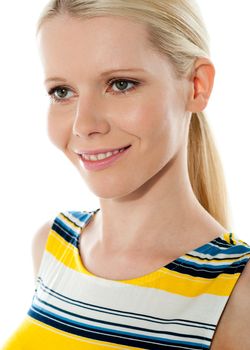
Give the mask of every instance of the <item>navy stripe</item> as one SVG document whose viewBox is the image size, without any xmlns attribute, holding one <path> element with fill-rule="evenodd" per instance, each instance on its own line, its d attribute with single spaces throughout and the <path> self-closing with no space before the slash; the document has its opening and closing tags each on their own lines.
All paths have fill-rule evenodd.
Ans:
<svg viewBox="0 0 250 350">
<path fill-rule="evenodd" d="M 242 259 L 242 257 L 247 256 L 249 256 L 250 252 L 250 251 L 249 247 L 246 253 L 242 253 L 238 255 L 237 254 L 233 254 L 236 256 L 232 257 L 231 253 L 228 257 L 226 252 L 220 253 L 222 254 L 226 257 L 220 258 L 216 258 L 215 256 L 217 255 L 210 257 L 212 258 L 198 256 L 190 253 L 185 254 L 184 257 L 186 256 L 189 257 L 197 259 L 203 262 L 212 262 L 213 265 L 213 261 L 212 260 L 216 261 L 221 262 L 229 260 L 234 261 L 237 259 Z M 228 265 L 228 262 L 225 263 Z M 220 254 L 219 252 L 218 254 Z"/>
<path fill-rule="evenodd" d="M 28 315 L 35 319 L 48 325 L 66 332 L 80 336 L 98 340 L 103 341 L 130 346 L 138 347 L 145 349 L 145 345 L 147 346 L 146 349 L 151 349 L 155 350 L 157 345 L 157 349 L 174 349 L 175 347 L 170 346 L 178 345 L 178 349 L 199 349 L 204 348 L 205 345 L 186 341 L 177 341 L 168 339 L 147 337 L 148 336 L 140 335 L 136 336 L 136 335 L 129 333 L 125 334 L 125 333 L 113 330 L 104 330 L 98 327 L 87 325 L 84 326 L 80 324 L 77 325 L 77 328 L 71 324 L 67 323 L 67 321 L 60 319 L 57 315 L 53 315 L 53 319 L 51 314 L 37 308 L 33 306 L 28 312 Z M 182 337 L 184 337 L 184 334 L 172 333 Z M 185 335 L 185 337 L 189 337 L 193 338 L 193 336 Z M 199 337 L 203 340 L 205 338 Z M 110 331 L 114 332 L 109 334 Z M 205 347 L 208 349 L 210 347 Z"/>
<path fill-rule="evenodd" d="M 220 247 L 225 248 L 231 247 L 231 244 L 230 244 L 226 241 L 223 239 L 219 237 L 217 238 L 216 239 L 212 241 L 213 245 Z"/>
<path fill-rule="evenodd" d="M 231 244 L 235 244 L 234 243 L 232 239 L 232 233 L 229 234 L 230 242 Z"/>
<path fill-rule="evenodd" d="M 184 266 L 189 266 L 193 268 L 198 270 L 199 269 L 203 269 L 211 271 L 214 271 L 220 269 L 224 269 L 228 267 L 228 263 L 227 263 L 223 265 L 213 265 L 208 263 L 200 264 L 198 262 L 194 261 L 189 261 L 184 259 L 184 257 L 180 257 L 182 258 L 178 258 L 178 261 Z M 203 261 L 205 261 L 205 259 L 200 259 Z M 190 256 L 189 254 L 188 256 Z"/>
<path fill-rule="evenodd" d="M 144 299 L 138 302 L 138 308 L 133 308 L 133 311 L 141 311 L 140 305 L 146 314 L 131 312 L 123 310 L 119 310 L 120 306 L 111 304 L 112 308 L 103 307 L 97 304 L 103 302 L 99 298 L 96 305 L 93 297 L 91 304 L 70 298 L 51 289 L 43 283 L 42 279 L 38 278 L 36 290 L 28 315 L 33 318 L 56 329 L 87 338 L 133 347 L 145 349 L 170 349 L 174 350 L 189 349 L 210 349 L 212 335 L 217 326 L 217 320 L 211 308 L 211 318 L 206 317 L 206 321 L 212 321 L 216 324 L 198 322 L 181 319 L 165 319 L 148 315 L 146 306 L 144 310 Z M 164 266 L 167 270 L 172 270 L 182 274 L 184 278 L 188 275 L 211 280 L 210 284 L 221 274 L 231 275 L 242 272 L 250 258 L 250 247 L 237 241 L 233 233 L 229 233 L 229 243 L 221 236 L 189 252 Z M 67 242 L 79 250 L 79 239 L 81 230 L 100 208 L 92 212 L 80 211 L 66 211 L 57 216 L 53 224 L 52 229 Z M 188 311 L 195 320 L 203 320 L 204 314 L 199 315 L 199 302 L 196 306 L 196 298 L 189 298 L 190 304 Z M 57 283 L 48 285 L 56 289 L 62 271 L 55 268 L 53 280 Z M 176 313 L 172 316 L 187 316 L 184 309 L 182 314 Z M 112 285 L 106 292 L 112 293 Z M 48 271 L 43 271 L 46 280 Z M 169 316 L 167 309 L 163 316 Z M 195 335 L 200 327 L 200 335 Z M 221 305 L 223 305 L 224 298 L 221 298 Z M 157 282 L 152 289 L 158 287 Z M 238 281 L 235 276 L 234 283 Z M 206 293 L 206 289 L 200 293 Z M 234 237 L 236 242 L 232 242 Z M 143 288 L 148 287 L 143 284 Z M 170 337 L 175 340 L 167 339 Z"/>
<path fill-rule="evenodd" d="M 78 235 L 75 231 L 68 227 L 67 225 L 57 218 L 54 222 L 52 226 L 52 230 L 53 230 L 61 237 L 67 242 L 71 244 L 76 247 L 77 247 L 77 243 Z"/>
<path fill-rule="evenodd" d="M 142 331 L 146 333 L 147 332 L 158 334 L 164 334 L 169 335 L 180 336 L 180 333 L 167 331 L 162 331 L 140 327 L 137 327 L 125 324 L 121 324 L 107 321 L 104 321 L 99 319 L 98 324 L 108 325 L 130 329 L 134 331 Z M 41 299 L 37 298 L 41 303 L 55 310 L 59 311 L 64 314 L 69 316 L 77 317 L 78 319 L 85 320 L 93 321 L 97 322 L 96 320 L 90 317 L 83 316 L 72 312 L 67 311 L 52 304 L 41 300 Z M 42 309 L 45 314 L 56 316 L 59 320 L 61 319 L 68 323 L 70 325 L 74 326 L 74 324 L 76 324 L 78 328 L 80 326 L 84 324 L 81 322 L 72 320 L 72 319 L 61 316 L 52 313 L 46 309 Z M 182 337 L 193 338 L 209 340 L 211 340 L 211 339 L 201 336 L 187 335 L 181 334 Z M 40 306 L 38 307 L 34 304 L 33 303 L 32 308 L 40 310 Z M 98 327 L 90 326 L 99 329 L 103 329 L 99 327 Z M 123 334 L 123 331 L 118 331 L 118 332 Z"/>
<path fill-rule="evenodd" d="M 63 221 L 63 219 L 61 219 L 59 215 L 56 217 L 53 223 L 52 228 L 54 231 L 68 243 L 72 244 L 74 247 L 78 248 L 79 244 L 79 233 L 83 226 L 87 224 L 90 219 L 91 219 L 92 215 L 91 213 L 83 212 L 67 211 L 69 212 L 61 212 L 60 215 L 62 216 L 75 226 L 76 228 L 75 230 L 70 227 L 68 223 Z M 80 221 L 82 221 L 82 225 L 80 226 L 75 222 L 70 219 L 71 218 L 67 216 L 67 213 L 69 213 Z"/>
<path fill-rule="evenodd" d="M 199 322 L 195 322 L 190 320 L 182 319 L 165 319 L 144 314 L 129 312 L 99 306 L 95 304 L 84 303 L 74 299 L 65 296 L 45 286 L 43 282 L 41 282 L 41 289 L 50 295 L 59 300 L 65 301 L 69 304 L 76 305 L 82 308 L 92 310 L 103 313 L 112 314 L 124 317 L 131 318 L 148 321 L 152 323 L 165 324 L 174 324 L 183 325 L 194 328 L 201 328 L 205 329 L 214 330 L 216 326 L 212 324 Z M 40 298 L 39 301 L 43 302 Z"/>
<path fill-rule="evenodd" d="M 185 274 L 190 275 L 194 277 L 200 277 L 209 279 L 213 279 L 220 275 L 221 273 L 225 274 L 232 275 L 239 272 L 242 272 L 247 263 L 250 258 L 245 259 L 227 266 L 226 268 L 221 268 L 219 265 L 216 269 L 212 269 L 210 270 L 207 268 L 203 269 L 201 265 L 199 268 L 195 268 L 194 266 L 187 263 L 183 263 L 183 260 L 179 259 L 176 260 L 165 266 L 167 269 L 178 272 L 182 274 Z"/>
</svg>

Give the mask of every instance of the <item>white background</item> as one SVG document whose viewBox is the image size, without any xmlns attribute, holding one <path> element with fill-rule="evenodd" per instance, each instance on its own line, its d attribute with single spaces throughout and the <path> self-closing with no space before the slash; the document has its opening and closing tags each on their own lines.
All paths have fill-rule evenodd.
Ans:
<svg viewBox="0 0 250 350">
<path fill-rule="evenodd" d="M 31 253 L 31 240 L 36 230 L 47 220 L 55 217 L 61 210 L 93 210 L 99 207 L 98 199 L 90 192 L 75 169 L 62 153 L 51 144 L 47 136 L 46 114 L 48 99 L 43 83 L 43 75 L 35 35 L 36 20 L 46 1 L 40 0 L 2 1 L 0 14 L 1 76 L 0 90 L 1 102 L 1 131 L 0 135 L 1 169 L 0 191 L 1 195 L 0 294 L 0 345 L 11 334 L 21 321 L 29 308 L 34 290 L 34 283 Z M 198 0 L 210 34 L 212 58 L 216 68 L 216 76 L 214 88 L 206 111 L 223 164 L 233 217 L 233 226 L 231 230 L 244 240 L 250 243 L 250 235 L 248 224 L 250 188 L 249 183 L 250 118 L 249 107 L 250 52 L 249 47 L 249 2 L 245 0 L 232 1 L 222 0 L 218 1 Z"/>
</svg>

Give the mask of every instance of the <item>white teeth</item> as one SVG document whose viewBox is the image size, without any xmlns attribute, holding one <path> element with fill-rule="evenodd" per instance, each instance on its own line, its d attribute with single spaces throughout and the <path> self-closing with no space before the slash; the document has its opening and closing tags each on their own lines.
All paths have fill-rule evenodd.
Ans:
<svg viewBox="0 0 250 350">
<path fill-rule="evenodd" d="M 89 155 L 83 154 L 82 157 L 87 160 L 95 161 L 104 159 L 111 156 L 123 151 L 124 149 L 124 148 L 120 150 L 121 151 L 117 150 L 116 150 L 112 152 L 102 153 L 94 155 Z"/>
<path fill-rule="evenodd" d="M 98 154 L 97 156 L 98 160 L 106 159 L 105 158 L 105 154 Z"/>
</svg>

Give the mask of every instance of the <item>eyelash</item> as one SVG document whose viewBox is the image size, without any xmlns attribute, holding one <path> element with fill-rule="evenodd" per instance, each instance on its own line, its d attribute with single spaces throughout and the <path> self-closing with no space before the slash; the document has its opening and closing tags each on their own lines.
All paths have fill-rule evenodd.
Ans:
<svg viewBox="0 0 250 350">
<path fill-rule="evenodd" d="M 123 90 L 125 91 L 120 90 L 120 92 L 116 91 L 117 92 L 110 92 L 114 95 L 121 94 L 126 94 L 126 93 L 136 89 L 136 87 L 140 85 L 140 82 L 126 79 L 118 78 L 120 79 L 112 79 L 107 82 L 108 87 L 109 86 L 111 86 L 115 83 L 123 81 L 122 82 L 134 83 L 133 84 L 135 85 L 127 90 Z M 64 86 L 60 85 L 62 86 L 56 86 L 52 88 L 48 91 L 48 94 L 53 101 L 57 103 L 64 103 L 62 102 L 67 100 L 68 99 L 58 98 L 53 94 L 58 90 L 61 89 L 65 89 L 69 91 L 71 90 L 68 87 Z"/>
</svg>

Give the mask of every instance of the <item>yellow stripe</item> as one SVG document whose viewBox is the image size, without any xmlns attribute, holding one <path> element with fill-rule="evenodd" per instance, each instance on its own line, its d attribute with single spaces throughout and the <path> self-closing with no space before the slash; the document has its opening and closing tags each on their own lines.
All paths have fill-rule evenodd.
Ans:
<svg viewBox="0 0 250 350">
<path fill-rule="evenodd" d="M 237 273 L 233 275 L 221 274 L 215 279 L 208 279 L 199 277 L 195 277 L 174 271 L 169 270 L 165 268 L 166 269 L 162 269 L 162 278 L 155 281 L 156 285 L 156 288 L 172 293 L 177 294 L 188 297 L 195 297 L 200 295 L 204 293 L 216 295 L 221 296 L 229 296 L 241 273 Z M 154 281 L 151 286 L 154 287 Z"/>
<path fill-rule="evenodd" d="M 59 235 L 53 230 L 51 228 L 49 235 L 46 246 L 46 251 L 47 251 L 53 255 L 56 259 L 68 267 L 78 271 L 78 266 L 75 257 L 78 253 L 78 251 L 76 247 L 75 247 L 71 244 L 67 242 Z"/>
<path fill-rule="evenodd" d="M 235 235 L 232 231 L 231 235 L 231 239 L 234 245 L 242 244 L 247 247 L 249 248 L 250 247 L 248 243 L 238 238 L 237 239 Z M 225 233 L 224 235 L 224 239 L 229 243 L 231 244 L 230 239 L 230 233 Z"/>
<path fill-rule="evenodd" d="M 55 231 L 51 229 L 50 232 L 47 242 L 46 247 L 46 251 L 53 255 L 57 260 L 69 268 L 70 268 L 80 273 L 83 273 L 91 276 L 95 276 L 93 274 L 88 271 L 87 270 L 83 265 L 79 252 L 77 248 L 71 244 L 67 242 Z"/>
<path fill-rule="evenodd" d="M 228 243 L 230 243 L 229 233 L 224 233 L 224 240 Z"/>
<path fill-rule="evenodd" d="M 234 233 L 232 232 L 228 232 L 230 233 L 225 233 L 224 235 L 224 239 L 225 239 L 227 243 L 232 244 L 233 241 L 233 245 L 237 245 L 238 241 L 236 238 Z M 230 239 L 231 237 L 231 241 Z"/>
<path fill-rule="evenodd" d="M 108 342 L 91 339 L 85 337 L 74 335 L 70 333 L 59 330 L 53 327 L 47 325 L 34 319 L 27 315 L 24 321 L 12 338 L 2 350 L 17 350 L 21 349 L 30 350 L 53 350 L 57 349 L 64 350 L 80 350 L 115 349 L 131 349 L 131 347 L 121 345 Z M 138 350 L 141 348 L 133 348 Z"/>
<path fill-rule="evenodd" d="M 232 274 L 234 275 L 220 274 L 216 279 L 208 279 L 199 277 L 195 277 L 174 271 L 169 270 L 165 268 L 163 268 L 153 274 L 159 277 L 151 278 L 145 283 L 145 279 L 141 278 L 125 281 L 118 281 L 121 283 L 125 283 L 134 285 L 139 286 L 143 286 L 146 284 L 146 287 L 159 289 L 168 292 L 188 297 L 195 297 L 200 295 L 204 293 L 211 294 L 219 296 L 229 296 L 239 277 L 240 277 L 240 273 Z"/>
<path fill-rule="evenodd" d="M 229 296 L 237 281 L 241 273 L 230 275 L 222 273 L 214 279 L 209 279 L 200 277 L 196 277 L 163 268 L 153 273 L 149 274 L 148 278 L 144 276 L 129 280 L 121 280 L 118 282 L 138 286 L 144 286 L 163 290 L 172 293 L 178 294 L 183 296 L 192 297 L 198 296 L 204 292 L 210 294 L 221 296 Z M 66 266 L 77 271 L 91 276 L 96 277 L 84 267 L 80 257 L 78 249 L 71 244 L 66 242 L 61 236 L 51 229 L 51 231 L 47 242 L 46 249 L 49 252 L 59 261 Z M 222 262 L 228 262 L 232 263 L 232 260 L 227 259 Z M 192 260 L 200 260 L 197 258 L 192 258 Z"/>
</svg>

